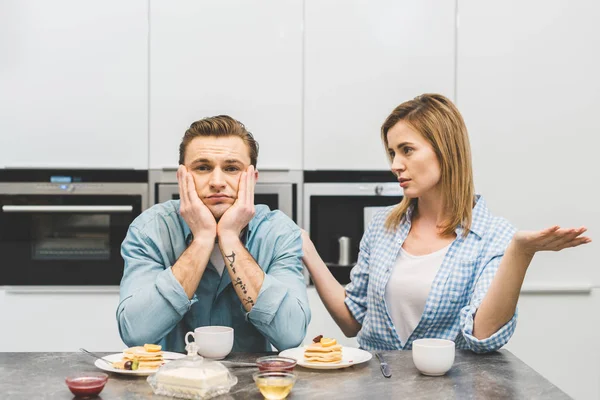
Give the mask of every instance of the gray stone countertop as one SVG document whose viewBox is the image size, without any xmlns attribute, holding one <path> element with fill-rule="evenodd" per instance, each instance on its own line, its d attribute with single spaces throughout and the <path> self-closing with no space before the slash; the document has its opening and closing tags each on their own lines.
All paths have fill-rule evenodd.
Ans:
<svg viewBox="0 0 600 400">
<path fill-rule="evenodd" d="M 420 374 L 413 365 L 411 351 L 390 351 L 382 352 L 390 366 L 393 376 L 389 379 L 382 377 L 378 360 L 374 357 L 366 363 L 339 370 L 314 370 L 296 367 L 298 378 L 289 400 L 310 399 L 418 399 L 569 399 L 567 395 L 508 351 L 504 350 L 494 353 L 481 355 L 466 351 L 457 350 L 454 366 L 444 377 L 429 377 Z M 73 373 L 85 371 L 100 371 L 93 365 L 94 359 L 81 353 L 0 353 L 0 398 L 4 400 L 13 399 L 74 399 L 63 379 Z M 110 373 L 108 382 L 101 394 L 93 399 L 168 399 L 168 397 L 154 395 L 145 377 L 134 377 Z M 238 382 L 229 393 L 214 399 L 263 399 L 251 378 L 255 368 L 231 368 L 232 373 L 238 377 Z M 225 360 L 251 362 L 263 354 L 253 353 L 233 353 Z"/>
</svg>

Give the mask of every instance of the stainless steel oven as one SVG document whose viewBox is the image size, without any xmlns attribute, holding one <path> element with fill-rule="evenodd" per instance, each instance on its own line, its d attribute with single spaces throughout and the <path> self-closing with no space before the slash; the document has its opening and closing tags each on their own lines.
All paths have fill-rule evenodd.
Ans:
<svg viewBox="0 0 600 400">
<path fill-rule="evenodd" d="M 302 173 L 299 171 L 259 171 L 259 179 L 255 188 L 255 204 L 265 204 L 272 210 L 278 209 L 286 214 L 297 223 L 300 219 L 300 212 L 298 191 L 301 186 Z M 176 175 L 176 170 L 172 169 L 167 169 L 163 170 L 150 170 L 150 196 L 155 203 L 160 203 L 170 200 L 179 199 L 179 190 Z"/>
<path fill-rule="evenodd" d="M 403 191 L 390 171 L 306 171 L 304 175 L 304 227 L 308 232 L 318 252 L 336 279 L 343 284 L 349 283 L 350 271 L 357 261 L 360 241 L 368 222 L 377 208 L 397 204 L 402 198 Z"/>
<path fill-rule="evenodd" d="M 123 271 L 123 261 L 120 254 L 120 247 L 130 224 L 148 205 L 147 171 L 119 170 L 104 171 L 92 170 L 77 171 L 57 170 L 0 170 L 0 276 L 0 285 L 119 285 Z"/>
</svg>

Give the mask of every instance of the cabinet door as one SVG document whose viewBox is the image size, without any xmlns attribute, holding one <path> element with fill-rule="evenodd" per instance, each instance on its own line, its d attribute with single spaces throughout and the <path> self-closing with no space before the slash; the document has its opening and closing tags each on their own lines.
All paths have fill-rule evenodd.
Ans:
<svg viewBox="0 0 600 400">
<path fill-rule="evenodd" d="M 305 169 L 383 170 L 389 168 L 380 137 L 380 127 L 387 115 L 399 104 L 425 92 L 435 92 L 454 98 L 455 54 L 455 2 L 446 0 L 375 0 L 371 1 L 353 0 L 306 0 L 305 23 L 305 63 L 304 134 L 305 138 L 304 161 Z"/>
<path fill-rule="evenodd" d="M 49 287 L 12 288 L 2 287 L 0 291 L 0 316 L 2 323 L 0 330 L 0 352 L 75 352 L 82 347 L 91 351 L 110 352 L 119 352 L 126 347 L 120 339 L 117 321 L 115 315 L 119 300 L 119 287 L 104 288 L 82 287 L 63 288 Z"/>
<path fill-rule="evenodd" d="M 600 326 L 600 289 L 594 289 L 587 293 L 573 293 L 557 291 L 550 293 L 522 293 L 519 302 L 519 313 L 517 325 L 514 335 L 506 347 L 524 362 L 574 399 L 600 399 L 600 388 L 598 384 L 600 376 L 600 346 L 597 339 Z"/>
<path fill-rule="evenodd" d="M 151 2 L 150 17 L 151 42 L 150 49 L 150 114 L 150 168 L 177 167 L 178 147 L 184 133 L 192 122 L 208 116 L 227 114 L 240 121 L 253 133 L 260 146 L 258 168 L 301 169 L 302 153 L 302 0 L 265 0 L 259 1 L 227 0 L 177 1 L 157 0 Z"/>
<path fill-rule="evenodd" d="M 600 214 L 598 210 L 598 183 L 600 179 L 600 166 L 598 155 L 600 140 L 597 117 L 600 106 L 600 51 L 600 2 L 591 0 L 572 0 L 568 4 L 561 0 L 502 1 L 482 2 L 475 0 L 459 0 L 457 99 L 471 138 L 476 188 L 485 198 L 493 212 L 508 219 L 521 229 L 540 229 L 557 224 L 566 227 L 586 226 L 591 233 L 600 229 Z M 527 283 L 582 284 L 600 286 L 600 271 L 596 263 L 597 241 L 584 246 L 555 253 L 544 252 L 535 257 L 527 273 Z"/>
<path fill-rule="evenodd" d="M 62 0 L 53 1 L 31 0 L 7 0 L 0 3 L 0 128 L 0 167 L 130 168 L 147 169 L 148 115 L 147 80 L 147 0 L 120 1 L 116 0 L 94 1 Z"/>
</svg>

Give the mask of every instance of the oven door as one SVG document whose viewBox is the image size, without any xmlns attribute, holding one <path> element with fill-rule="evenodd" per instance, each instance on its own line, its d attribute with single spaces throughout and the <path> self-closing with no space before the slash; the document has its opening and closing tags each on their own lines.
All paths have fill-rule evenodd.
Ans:
<svg viewBox="0 0 600 400">
<path fill-rule="evenodd" d="M 118 285 L 122 277 L 124 263 L 120 254 L 120 248 L 129 226 L 142 209 L 142 195 L 74 195 L 70 194 L 58 195 L 6 195 L 0 195 L 0 253 L 2 257 L 0 265 L 0 285 Z"/>
<path fill-rule="evenodd" d="M 360 241 L 366 228 L 365 221 L 369 220 L 377 208 L 398 204 L 402 198 L 403 192 L 398 183 L 383 182 L 381 183 L 309 183 L 304 185 L 305 227 L 319 254 L 338 282 L 345 284 L 350 283 L 350 272 L 358 258 Z M 342 256 L 342 250 L 348 253 Z M 345 262 L 340 264 L 340 259 Z"/>
<path fill-rule="evenodd" d="M 296 214 L 294 204 L 294 184 L 288 183 L 257 183 L 255 187 L 255 204 L 265 204 L 272 210 L 280 210 L 291 218 L 296 222 Z M 179 189 L 177 183 L 164 183 L 158 185 L 158 191 L 157 198 L 159 203 L 171 200 L 179 200 Z"/>
</svg>

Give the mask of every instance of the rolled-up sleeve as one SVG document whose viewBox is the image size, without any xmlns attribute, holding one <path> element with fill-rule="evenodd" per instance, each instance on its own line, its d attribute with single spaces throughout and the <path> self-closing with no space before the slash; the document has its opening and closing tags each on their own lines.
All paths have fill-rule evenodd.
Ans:
<svg viewBox="0 0 600 400">
<path fill-rule="evenodd" d="M 272 263 L 266 269 L 264 280 L 258 295 L 256 303 L 245 316 L 279 351 L 299 346 L 304 339 L 311 316 L 308 301 L 305 281 L 302 272 L 302 242 L 300 229 L 296 227 L 290 232 L 280 237 L 275 244 L 276 248 L 275 257 Z"/>
<path fill-rule="evenodd" d="M 357 262 L 351 271 L 350 278 L 351 282 L 345 287 L 346 294 L 345 303 L 351 313 L 357 322 L 362 325 L 367 311 L 367 292 L 369 276 L 369 266 L 370 252 L 367 231 L 361 240 L 359 248 L 359 254 Z"/>
<path fill-rule="evenodd" d="M 475 315 L 485 296 L 497 271 L 503 254 L 494 257 L 486 264 L 476 283 L 475 288 L 470 303 L 461 309 L 460 318 L 460 323 L 462 334 L 465 339 L 468 348 L 477 353 L 482 353 L 496 351 L 506 344 L 512 336 L 516 327 L 517 317 L 517 310 L 510 320 L 491 336 L 480 340 L 473 336 L 473 328 Z"/>
<path fill-rule="evenodd" d="M 120 288 L 120 301 L 116 313 L 121 339 L 129 346 L 142 345 L 146 343 L 159 343 L 183 317 L 193 303 L 197 301 L 196 297 L 189 300 L 184 290 L 173 274 L 170 266 L 164 266 L 158 247 L 144 234 L 133 226 L 129 230 L 121 248 L 121 252 L 125 263 L 123 276 Z"/>
</svg>

